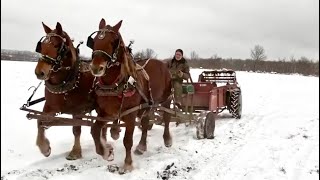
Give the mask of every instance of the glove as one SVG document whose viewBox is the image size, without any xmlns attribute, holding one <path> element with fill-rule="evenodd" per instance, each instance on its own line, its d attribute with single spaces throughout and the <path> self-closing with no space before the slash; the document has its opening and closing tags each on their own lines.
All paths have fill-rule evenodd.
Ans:
<svg viewBox="0 0 320 180">
<path fill-rule="evenodd" d="M 178 71 L 177 75 L 181 78 L 182 78 L 184 73 L 180 70 L 181 71 Z"/>
</svg>

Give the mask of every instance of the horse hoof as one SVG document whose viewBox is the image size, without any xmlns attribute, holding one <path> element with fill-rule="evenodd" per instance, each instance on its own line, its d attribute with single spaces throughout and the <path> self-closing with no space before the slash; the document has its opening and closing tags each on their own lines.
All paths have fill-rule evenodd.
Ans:
<svg viewBox="0 0 320 180">
<path fill-rule="evenodd" d="M 51 148 L 50 146 L 47 152 L 43 152 L 42 154 L 46 157 L 49 157 L 51 153 Z"/>
<path fill-rule="evenodd" d="M 80 154 L 74 154 L 70 153 L 66 158 L 68 160 L 76 160 L 82 158 L 82 155 Z"/>
<path fill-rule="evenodd" d="M 171 139 L 167 141 L 165 141 L 165 146 L 167 147 L 171 147 L 172 145 L 172 140 Z"/>
<path fill-rule="evenodd" d="M 109 162 L 114 160 L 114 155 L 112 155 L 108 156 L 109 157 L 105 160 L 109 161 Z"/>
<path fill-rule="evenodd" d="M 144 152 L 144 151 L 137 148 L 136 148 L 134 152 L 134 154 L 138 155 L 142 155 Z"/>
<path fill-rule="evenodd" d="M 125 174 L 131 172 L 133 170 L 133 166 L 131 165 L 124 165 L 122 169 L 121 167 L 119 170 L 119 174 L 122 174 L 120 175 Z"/>
<path fill-rule="evenodd" d="M 147 149 L 147 147 L 148 146 L 139 144 L 136 148 L 134 152 L 134 154 L 138 155 L 142 155 Z"/>
<path fill-rule="evenodd" d="M 103 159 L 109 161 L 113 161 L 114 159 L 114 154 L 113 147 L 109 144 L 108 143 L 104 149 L 103 156 L 102 154 Z"/>
<path fill-rule="evenodd" d="M 171 144 L 166 144 L 165 146 L 167 147 L 171 147 L 173 145 Z"/>
<path fill-rule="evenodd" d="M 119 128 L 111 128 L 110 130 L 111 136 L 113 140 L 118 140 L 120 136 L 121 129 Z"/>
<path fill-rule="evenodd" d="M 111 136 L 113 140 L 118 140 L 120 136 L 119 133 L 113 132 L 115 133 L 111 133 Z"/>
</svg>

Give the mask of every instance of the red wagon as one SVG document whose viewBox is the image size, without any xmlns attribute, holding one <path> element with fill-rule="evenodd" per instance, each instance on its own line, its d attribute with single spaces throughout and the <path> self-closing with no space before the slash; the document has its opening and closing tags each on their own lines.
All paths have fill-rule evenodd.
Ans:
<svg viewBox="0 0 320 180">
<path fill-rule="evenodd" d="M 239 85 L 236 79 L 236 74 L 234 70 L 219 69 L 221 70 L 203 71 L 199 76 L 198 82 L 192 82 L 183 83 L 182 113 L 176 113 L 172 119 L 178 123 L 186 122 L 190 122 L 195 121 L 197 130 L 197 138 L 201 139 L 204 138 L 214 138 L 214 134 L 215 124 L 216 115 L 226 109 L 231 113 L 232 117 L 239 119 L 241 118 L 242 102 L 241 90 Z M 155 117 L 157 123 L 159 123 L 159 118 L 161 121 L 161 114 Z M 152 123 L 150 127 L 151 130 Z"/>
</svg>

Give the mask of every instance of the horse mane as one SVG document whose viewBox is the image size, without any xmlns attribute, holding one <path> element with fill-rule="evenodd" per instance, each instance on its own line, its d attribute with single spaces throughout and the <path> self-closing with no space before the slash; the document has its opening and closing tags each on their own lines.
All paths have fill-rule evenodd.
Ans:
<svg viewBox="0 0 320 180">
<path fill-rule="evenodd" d="M 75 48 L 71 39 L 67 33 L 65 31 L 64 33 L 66 37 L 66 40 L 71 52 L 72 56 L 72 64 L 74 64 L 76 62 L 77 58 L 76 48 Z"/>
<path fill-rule="evenodd" d="M 143 81 L 142 77 L 138 75 L 138 71 L 136 67 L 136 65 L 131 57 L 132 56 L 128 56 L 129 52 L 127 50 L 123 41 L 122 37 L 120 35 L 120 47 L 123 52 L 122 51 L 123 61 L 123 65 L 121 67 L 121 76 L 124 77 L 132 76 L 137 82 L 140 87 L 143 87 Z"/>
</svg>

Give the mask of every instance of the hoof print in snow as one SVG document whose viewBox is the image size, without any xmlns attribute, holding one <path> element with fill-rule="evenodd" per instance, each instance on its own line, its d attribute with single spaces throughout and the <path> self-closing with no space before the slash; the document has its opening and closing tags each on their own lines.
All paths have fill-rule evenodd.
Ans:
<svg viewBox="0 0 320 180">
<path fill-rule="evenodd" d="M 72 171 L 76 171 L 80 169 L 76 166 L 74 165 L 69 165 L 69 168 L 68 169 Z"/>
<path fill-rule="evenodd" d="M 120 170 L 119 166 L 118 166 L 115 164 L 111 165 L 108 165 L 107 167 L 108 171 L 112 173 L 119 172 L 119 168 Z"/>
<path fill-rule="evenodd" d="M 189 167 L 183 168 L 184 171 L 189 172 L 192 170 L 196 169 L 193 167 L 187 166 Z"/>
<path fill-rule="evenodd" d="M 303 135 L 303 138 L 308 139 L 310 137 L 307 135 Z"/>
<path fill-rule="evenodd" d="M 282 167 L 281 166 L 280 171 L 283 172 L 285 174 L 286 174 L 286 170 Z"/>
<path fill-rule="evenodd" d="M 290 134 L 287 138 L 287 139 L 291 139 L 295 137 L 297 135 Z"/>
<path fill-rule="evenodd" d="M 173 165 L 175 164 L 173 162 L 171 165 L 167 165 L 164 171 L 160 172 L 158 170 L 157 174 L 157 178 L 162 178 L 160 179 L 166 180 L 170 178 L 171 177 L 180 175 L 180 176 L 182 175 L 183 177 L 184 172 L 185 172 L 189 173 L 190 171 L 195 169 L 194 165 L 189 166 L 180 168 L 176 168 L 178 167 Z"/>
<path fill-rule="evenodd" d="M 319 169 L 315 170 L 311 170 L 310 169 L 309 174 L 313 174 L 314 172 L 318 174 L 319 174 Z"/>
</svg>

